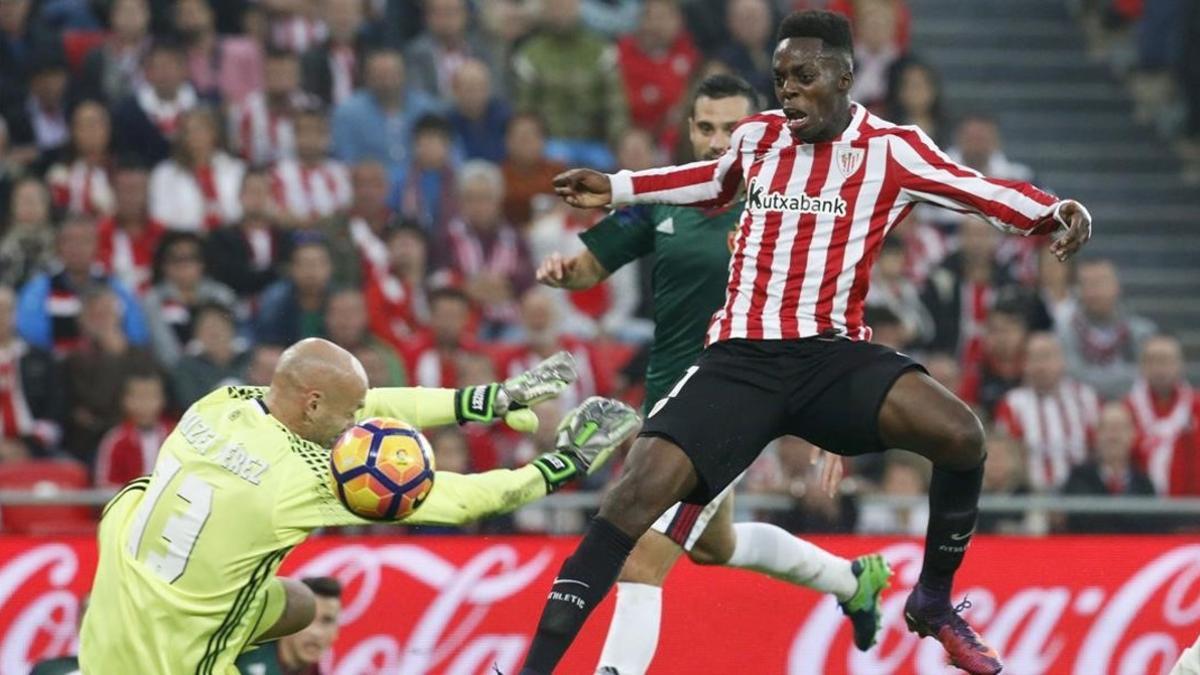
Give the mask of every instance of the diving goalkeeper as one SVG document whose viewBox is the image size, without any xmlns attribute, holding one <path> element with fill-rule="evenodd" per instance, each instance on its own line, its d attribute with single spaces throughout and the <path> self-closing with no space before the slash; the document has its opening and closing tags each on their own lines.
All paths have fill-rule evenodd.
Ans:
<svg viewBox="0 0 1200 675">
<path fill-rule="evenodd" d="M 129 483 L 106 505 L 99 528 L 99 561 L 81 633 L 80 666 L 85 675 L 142 673 L 204 675 L 236 674 L 235 657 L 251 645 L 303 629 L 313 618 L 313 598 L 303 584 L 274 576 L 283 558 L 315 528 L 368 524 L 343 507 L 329 487 L 329 448 L 341 433 L 362 417 L 393 417 L 419 428 L 472 421 L 486 423 L 498 419 L 527 431 L 535 420 L 528 406 L 558 394 L 576 378 L 571 356 L 560 353 L 504 383 L 462 389 L 370 388 L 362 364 L 347 351 L 325 340 L 306 339 L 283 351 L 269 388 L 227 387 L 216 390 L 191 406 L 163 445 L 152 474 Z M 506 512 L 538 499 L 596 468 L 640 423 L 635 411 L 619 402 L 593 397 L 571 412 L 560 425 L 556 450 L 521 468 L 466 475 L 438 471 L 429 498 L 403 522 L 410 524 L 458 525 Z"/>
</svg>

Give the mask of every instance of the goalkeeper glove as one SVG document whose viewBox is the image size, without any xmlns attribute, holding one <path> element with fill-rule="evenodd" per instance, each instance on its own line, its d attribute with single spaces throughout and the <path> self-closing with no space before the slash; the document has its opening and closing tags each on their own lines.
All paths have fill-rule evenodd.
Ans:
<svg viewBox="0 0 1200 675">
<path fill-rule="evenodd" d="M 614 449 L 631 436 L 638 427 L 641 421 L 636 411 L 624 403 L 617 400 L 593 396 L 589 398 L 566 415 L 557 428 L 556 451 L 537 458 L 531 463 L 541 471 L 546 482 L 548 492 L 553 492 L 569 481 L 593 473 L 607 461 Z"/>
<path fill-rule="evenodd" d="M 466 387 L 455 392 L 455 405 L 456 417 L 459 423 L 472 422 L 490 423 L 501 417 L 514 430 L 530 433 L 537 430 L 537 417 L 528 407 L 558 395 L 577 378 L 574 360 L 569 352 L 560 351 L 530 369 L 501 383 Z"/>
</svg>

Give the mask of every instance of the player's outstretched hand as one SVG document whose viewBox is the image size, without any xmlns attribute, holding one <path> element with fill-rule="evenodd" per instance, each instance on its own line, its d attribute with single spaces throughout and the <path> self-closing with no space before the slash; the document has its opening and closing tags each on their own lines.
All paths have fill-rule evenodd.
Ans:
<svg viewBox="0 0 1200 675">
<path fill-rule="evenodd" d="M 555 251 L 546 257 L 536 271 L 536 280 L 543 285 L 555 288 L 565 288 L 571 271 L 571 267 L 574 263 L 573 259 L 565 257 Z"/>
<path fill-rule="evenodd" d="M 539 363 L 529 370 L 499 383 L 466 387 L 457 391 L 455 395 L 456 417 L 460 423 L 469 422 L 490 423 L 501 417 L 511 429 L 525 433 L 535 432 L 538 427 L 538 419 L 530 407 L 535 404 L 558 395 L 578 378 L 574 359 L 569 352 L 560 351 Z"/>
<path fill-rule="evenodd" d="M 604 465 L 614 450 L 639 428 L 641 420 L 635 409 L 618 400 L 594 396 L 589 398 L 568 413 L 557 428 L 556 451 L 537 458 L 533 463 L 542 473 L 547 483 L 548 492 L 553 492 L 570 480 L 591 474 Z"/>
<path fill-rule="evenodd" d="M 1078 252 L 1091 237 L 1092 221 L 1090 214 L 1084 206 L 1075 200 L 1064 200 L 1057 210 L 1054 216 L 1066 231 L 1051 244 L 1051 252 L 1060 262 L 1065 261 Z"/>
<path fill-rule="evenodd" d="M 612 198 L 611 183 L 607 175 L 591 169 L 573 169 L 560 174 L 553 179 L 553 185 L 557 194 L 565 200 L 568 204 L 577 208 L 593 208 L 605 206 L 611 203 Z"/>
</svg>

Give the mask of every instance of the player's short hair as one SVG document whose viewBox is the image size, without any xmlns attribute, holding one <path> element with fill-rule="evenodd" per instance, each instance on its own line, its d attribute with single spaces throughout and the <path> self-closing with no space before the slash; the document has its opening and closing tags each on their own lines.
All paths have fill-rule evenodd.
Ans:
<svg viewBox="0 0 1200 675">
<path fill-rule="evenodd" d="M 308 587 L 316 596 L 340 600 L 343 588 L 341 583 L 338 579 L 331 577 L 307 577 L 300 580 L 302 584 Z"/>
<path fill-rule="evenodd" d="M 779 27 L 777 41 L 795 38 L 818 38 L 828 47 L 852 53 L 853 49 L 852 33 L 850 23 L 846 17 L 839 13 L 823 10 L 807 10 L 793 13 L 784 18 Z"/>
<path fill-rule="evenodd" d="M 759 97 L 756 90 L 747 81 L 735 75 L 723 73 L 718 73 L 705 78 L 697 87 L 693 101 L 693 112 L 695 101 L 702 97 L 716 100 L 740 96 L 746 99 L 750 103 L 750 112 L 756 112 L 760 107 Z"/>
</svg>

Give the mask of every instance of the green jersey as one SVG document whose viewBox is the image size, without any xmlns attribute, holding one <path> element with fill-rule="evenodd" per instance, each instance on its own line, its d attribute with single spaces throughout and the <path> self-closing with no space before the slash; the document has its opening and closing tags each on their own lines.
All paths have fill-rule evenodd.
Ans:
<svg viewBox="0 0 1200 675">
<path fill-rule="evenodd" d="M 40 662 L 34 666 L 28 675 L 80 675 L 80 669 L 77 657 L 69 656 Z"/>
<path fill-rule="evenodd" d="M 727 238 L 742 212 L 743 202 L 739 201 L 720 211 L 670 205 L 640 205 L 617 210 L 579 236 L 607 271 L 614 272 L 625 264 L 651 253 L 656 254 L 652 277 L 655 332 L 646 377 L 646 396 L 643 408 L 647 411 L 694 362 L 702 349 L 711 316 L 724 302 L 730 255 Z"/>
<path fill-rule="evenodd" d="M 235 664 L 241 675 L 284 675 L 284 670 L 279 661 L 278 652 L 278 641 L 273 641 L 261 645 L 239 656 Z"/>
</svg>

